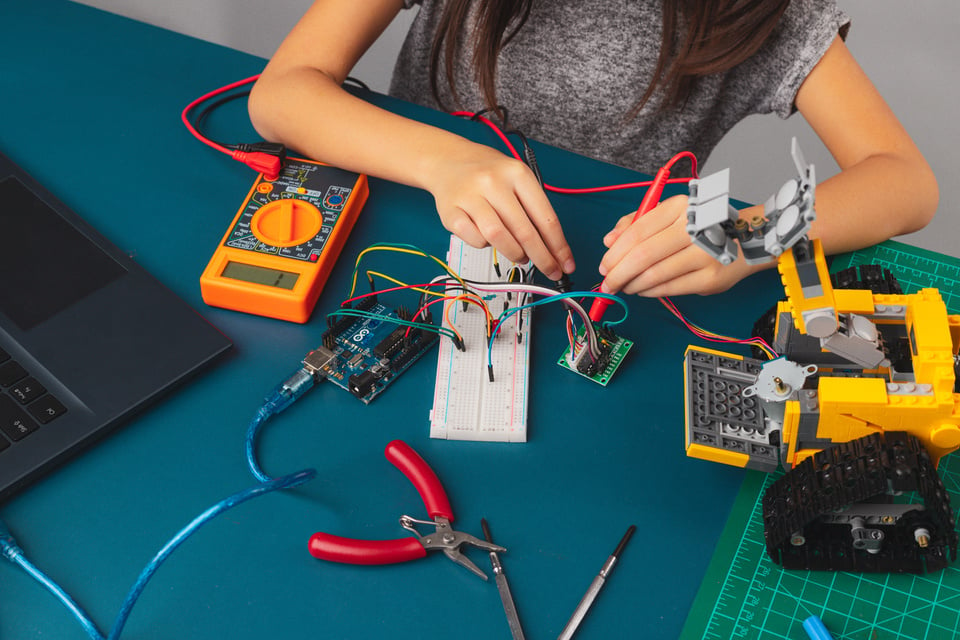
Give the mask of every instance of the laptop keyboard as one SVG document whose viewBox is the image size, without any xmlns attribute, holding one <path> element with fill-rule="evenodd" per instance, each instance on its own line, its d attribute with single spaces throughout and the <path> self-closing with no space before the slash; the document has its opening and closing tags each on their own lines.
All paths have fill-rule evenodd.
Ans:
<svg viewBox="0 0 960 640">
<path fill-rule="evenodd" d="M 0 417 L 0 451 L 23 439 L 66 412 L 65 406 L 51 394 L 18 362 L 5 351 L 0 348 Z"/>
</svg>

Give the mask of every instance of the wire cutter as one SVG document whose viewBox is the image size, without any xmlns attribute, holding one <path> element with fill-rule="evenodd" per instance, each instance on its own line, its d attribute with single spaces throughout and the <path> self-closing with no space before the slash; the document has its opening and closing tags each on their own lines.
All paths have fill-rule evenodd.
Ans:
<svg viewBox="0 0 960 640">
<path fill-rule="evenodd" d="M 425 557 L 428 551 L 441 550 L 452 560 L 486 580 L 486 574 L 460 552 L 460 546 L 471 545 L 490 552 L 505 552 L 505 548 L 453 529 L 450 524 L 454 519 L 449 500 L 438 477 L 429 465 L 408 445 L 397 439 L 387 445 L 385 455 L 414 485 L 425 505 L 432 521 L 415 520 L 406 514 L 399 519 L 401 525 L 417 537 L 391 540 L 364 540 L 342 537 L 319 532 L 310 537 L 309 550 L 314 557 L 325 560 L 344 563 L 370 565 L 398 563 Z M 436 532 L 421 536 L 416 528 L 416 524 L 434 526 Z"/>
</svg>

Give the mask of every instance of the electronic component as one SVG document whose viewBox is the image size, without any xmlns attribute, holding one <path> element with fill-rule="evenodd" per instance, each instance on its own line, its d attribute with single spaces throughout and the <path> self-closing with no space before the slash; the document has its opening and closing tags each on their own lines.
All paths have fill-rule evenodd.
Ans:
<svg viewBox="0 0 960 640">
<path fill-rule="evenodd" d="M 440 344 L 433 409 L 430 415 L 431 437 L 464 440 L 526 442 L 526 433 L 530 336 L 530 309 L 525 309 L 511 316 L 501 328 L 493 344 L 490 360 L 495 375 L 491 382 L 488 370 L 487 320 L 482 310 L 473 305 L 465 307 L 458 301 L 447 301 L 453 306 L 444 312 L 444 327 L 452 325 L 463 338 L 465 350 L 458 350 L 452 341 L 444 340 Z M 447 261 L 452 270 L 465 279 L 482 282 L 505 281 L 514 265 L 500 257 L 501 278 L 496 275 L 492 248 L 474 249 L 452 235 Z M 484 297 L 490 309 L 501 310 L 506 305 L 518 305 L 518 294 L 484 293 Z"/>
<path fill-rule="evenodd" d="M 378 301 L 371 305 L 357 303 L 358 310 L 362 305 L 371 316 L 331 315 L 328 321 L 329 327 L 322 337 L 323 345 L 308 355 L 303 364 L 313 367 L 316 374 L 325 377 L 336 385 L 350 392 L 365 403 L 369 403 L 399 375 L 426 353 L 439 337 L 435 332 L 396 324 L 390 319 L 402 319 L 403 309 L 390 310 Z M 430 323 L 430 318 L 421 318 L 417 321 Z"/>
<path fill-rule="evenodd" d="M 605 387 L 621 365 L 634 342 L 617 335 L 607 327 L 598 328 L 598 339 L 600 351 L 600 356 L 596 360 L 590 359 L 585 342 L 585 330 L 581 327 L 576 336 L 574 343 L 575 347 L 574 354 L 571 358 L 571 350 L 569 345 L 558 360 L 558 364 L 587 378 Z"/>
<path fill-rule="evenodd" d="M 308 160 L 290 159 L 275 180 L 269 180 L 262 174 L 258 177 L 202 275 L 200 281 L 203 300 L 210 305 L 301 323 L 306 322 L 368 195 L 367 177 Z"/>
</svg>

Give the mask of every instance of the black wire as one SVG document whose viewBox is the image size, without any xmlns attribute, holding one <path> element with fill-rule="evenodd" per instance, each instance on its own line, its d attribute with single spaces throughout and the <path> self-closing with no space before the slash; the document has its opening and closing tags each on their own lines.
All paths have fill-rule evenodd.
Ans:
<svg viewBox="0 0 960 640">
<path fill-rule="evenodd" d="M 221 97 L 215 101 L 208 104 L 200 111 L 194 120 L 193 124 L 196 130 L 201 133 L 204 137 L 213 142 L 229 149 L 235 149 L 237 145 L 214 140 L 201 130 L 201 126 L 204 120 L 215 110 L 223 105 L 238 99 L 249 96 L 250 90 L 248 89 Z"/>
</svg>

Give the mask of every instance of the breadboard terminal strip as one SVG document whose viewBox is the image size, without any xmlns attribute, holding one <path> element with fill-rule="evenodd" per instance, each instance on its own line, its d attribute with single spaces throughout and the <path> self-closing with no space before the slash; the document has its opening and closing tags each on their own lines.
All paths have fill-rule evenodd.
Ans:
<svg viewBox="0 0 960 640">
<path fill-rule="evenodd" d="M 529 375 L 531 309 L 527 308 L 512 315 L 494 340 L 490 357 L 494 375 L 490 381 L 487 358 L 487 321 L 481 309 L 452 300 L 444 307 L 444 326 L 452 327 L 463 336 L 465 351 L 459 351 L 450 340 L 440 340 L 433 409 L 431 413 L 431 437 L 437 438 L 482 441 L 525 442 L 527 438 L 527 410 Z M 451 268 L 466 280 L 483 282 L 506 281 L 512 268 L 520 266 L 501 258 L 498 275 L 492 248 L 474 249 L 452 235 L 447 261 Z M 518 293 L 483 293 L 486 303 L 493 310 L 498 311 L 520 304 Z"/>
</svg>

